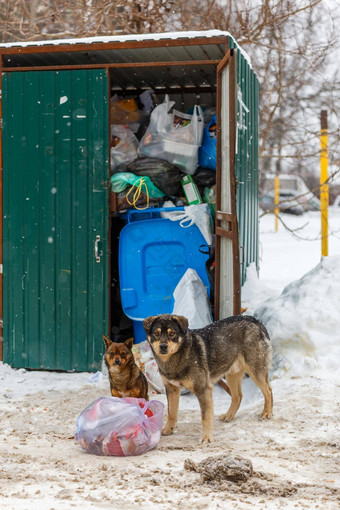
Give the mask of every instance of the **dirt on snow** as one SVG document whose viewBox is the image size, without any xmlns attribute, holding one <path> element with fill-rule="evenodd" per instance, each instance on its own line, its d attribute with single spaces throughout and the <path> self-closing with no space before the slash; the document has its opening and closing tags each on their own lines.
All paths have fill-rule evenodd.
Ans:
<svg viewBox="0 0 340 510">
<path fill-rule="evenodd" d="M 73 440 L 77 415 L 91 402 L 100 396 L 109 396 L 108 387 L 106 392 L 94 385 L 86 385 L 80 391 L 40 392 L 20 398 L 2 396 L 0 403 L 0 508 L 15 510 L 42 508 L 49 510 L 70 509 L 135 509 L 140 508 L 168 510 L 181 509 L 306 508 L 334 510 L 340 506 L 340 492 L 339 421 L 339 403 L 335 398 L 336 390 L 324 392 L 322 381 L 310 378 L 296 381 L 297 391 L 291 392 L 292 380 L 287 387 L 287 391 L 282 391 L 282 381 L 274 381 L 274 418 L 270 421 L 261 421 L 257 418 L 263 407 L 261 398 L 240 409 L 232 423 L 220 423 L 215 409 L 214 442 L 208 445 L 199 443 L 201 429 L 199 409 L 180 410 L 178 427 L 172 436 L 161 438 L 158 448 L 138 457 L 101 457 L 88 454 Z M 199 463 L 210 457 L 223 455 L 233 458 L 242 457 L 253 469 L 252 474 L 244 481 L 233 482 L 221 477 L 202 478 L 198 471 L 185 469 L 184 464 Z M 281 386 L 278 397 L 275 396 L 275 383 Z M 229 396 L 225 393 L 225 406 L 229 406 Z M 166 402 L 165 395 L 156 395 L 158 399 Z"/>
</svg>

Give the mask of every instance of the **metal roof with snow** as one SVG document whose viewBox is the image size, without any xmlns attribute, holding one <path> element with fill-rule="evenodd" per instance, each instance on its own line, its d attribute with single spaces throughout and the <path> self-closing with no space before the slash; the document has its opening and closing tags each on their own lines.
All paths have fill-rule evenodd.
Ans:
<svg viewBox="0 0 340 510">
<path fill-rule="evenodd" d="M 14 42 L 0 44 L 0 63 L 1 71 L 84 68 L 110 68 L 115 82 L 116 89 L 137 89 L 150 88 L 163 90 L 172 88 L 181 90 L 197 88 L 212 90 L 216 84 L 216 67 L 230 47 L 237 47 L 250 64 L 249 57 L 237 44 L 229 32 L 216 30 L 192 31 L 149 34 L 121 35 L 72 39 Z"/>
</svg>

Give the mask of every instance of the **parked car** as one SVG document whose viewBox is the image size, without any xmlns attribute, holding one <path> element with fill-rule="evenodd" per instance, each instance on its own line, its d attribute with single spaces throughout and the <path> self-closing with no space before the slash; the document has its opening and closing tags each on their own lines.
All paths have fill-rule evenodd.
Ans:
<svg viewBox="0 0 340 510">
<path fill-rule="evenodd" d="M 295 197 L 298 204 L 302 205 L 305 211 L 315 211 L 320 210 L 320 201 L 307 186 L 300 176 L 291 174 L 280 174 L 279 178 L 280 194 L 280 200 L 285 200 L 286 196 L 291 200 Z M 263 196 L 269 195 L 272 200 L 274 195 L 275 178 L 275 174 L 266 174 L 261 185 Z"/>
<path fill-rule="evenodd" d="M 302 195 L 297 198 L 298 202 L 303 206 L 305 211 L 319 211 L 320 209 L 320 200 L 314 195 L 311 192 L 306 195 Z M 295 196 L 299 196 L 297 192 Z"/>
<path fill-rule="evenodd" d="M 279 196 L 279 201 L 278 205 L 279 211 L 286 213 L 297 215 L 301 215 L 305 212 L 305 208 L 299 202 L 295 197 L 295 193 L 291 191 L 280 191 Z M 260 199 L 260 206 L 264 211 L 269 212 L 274 212 L 274 192 L 269 192 L 262 195 Z"/>
</svg>

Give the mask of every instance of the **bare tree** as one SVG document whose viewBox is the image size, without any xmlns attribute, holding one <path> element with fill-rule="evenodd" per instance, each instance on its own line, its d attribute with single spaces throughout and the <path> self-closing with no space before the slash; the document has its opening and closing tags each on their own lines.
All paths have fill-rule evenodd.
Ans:
<svg viewBox="0 0 340 510">
<path fill-rule="evenodd" d="M 25 0 L 0 0 L 0 40 L 4 42 L 16 40 L 31 40 L 106 35 L 121 33 L 136 33 L 155 32 L 166 28 L 168 19 L 172 9 L 173 0 L 119 0 L 115 2 L 107 0 L 33 0 L 29 2 Z"/>
<path fill-rule="evenodd" d="M 339 115 L 339 78 L 326 75 L 329 55 L 339 41 L 336 28 L 339 21 L 323 0 L 236 0 L 116 0 L 30 0 L 0 0 L 0 41 L 31 40 L 136 33 L 148 33 L 176 30 L 190 30 L 219 29 L 229 31 L 250 55 L 261 84 L 260 133 L 260 168 L 264 171 L 293 171 L 308 176 L 311 170 L 317 168 L 319 155 L 319 110 L 326 106 L 330 113 L 330 156 L 334 164 L 340 161 L 339 150 L 340 130 L 335 122 Z M 333 73 L 338 72 L 336 65 Z"/>
<path fill-rule="evenodd" d="M 320 126 L 319 121 L 320 111 L 326 101 L 331 107 L 331 96 L 327 97 L 326 90 L 332 89 L 332 82 L 328 80 L 325 74 L 328 55 L 336 43 L 336 39 L 332 17 L 328 15 L 328 39 L 321 40 L 317 20 L 321 21 L 323 14 L 321 3 L 296 14 L 288 24 L 268 26 L 266 32 L 267 36 L 262 44 L 257 44 L 254 50 L 255 62 L 261 61 L 266 64 L 257 69 L 261 84 L 261 138 L 260 151 L 263 169 L 275 171 L 291 171 L 303 173 L 318 165 L 320 144 L 319 139 Z M 286 2 L 280 2 L 281 6 Z"/>
<path fill-rule="evenodd" d="M 260 81 L 261 90 L 260 99 L 260 167 L 263 171 L 280 172 L 295 172 L 307 177 L 318 168 L 320 146 L 319 137 L 320 127 L 319 120 L 320 110 L 326 107 L 330 113 L 330 128 L 329 132 L 331 161 L 335 166 L 339 166 L 339 128 L 337 122 L 339 115 L 339 79 L 336 75 L 338 71 L 336 66 L 332 75 L 330 68 L 333 53 L 339 42 L 338 30 L 339 18 L 322 0 L 264 0 L 253 2 L 247 0 L 223 1 L 207 0 L 192 10 L 187 2 L 186 12 L 182 17 L 186 24 L 190 21 L 194 28 L 218 28 L 229 31 L 249 54 Z"/>
</svg>

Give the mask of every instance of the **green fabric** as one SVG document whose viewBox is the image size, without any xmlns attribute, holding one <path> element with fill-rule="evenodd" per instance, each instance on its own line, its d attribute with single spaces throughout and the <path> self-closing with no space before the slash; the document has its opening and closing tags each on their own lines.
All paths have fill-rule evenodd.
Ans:
<svg viewBox="0 0 340 510">
<path fill-rule="evenodd" d="M 153 198 L 160 198 L 166 195 L 154 185 L 151 180 L 149 176 L 136 176 L 135 174 L 128 172 L 121 172 L 115 174 L 111 176 L 111 187 L 112 191 L 118 193 L 123 191 L 129 186 L 133 186 L 138 187 L 142 182 L 142 192 L 147 186 L 149 196 Z"/>
</svg>

